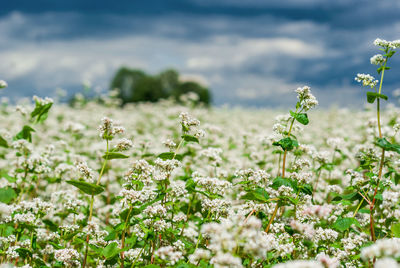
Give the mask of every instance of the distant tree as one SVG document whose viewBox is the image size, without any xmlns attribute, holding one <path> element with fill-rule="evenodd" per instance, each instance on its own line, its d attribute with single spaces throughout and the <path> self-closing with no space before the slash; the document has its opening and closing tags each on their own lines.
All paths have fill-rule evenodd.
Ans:
<svg viewBox="0 0 400 268">
<path fill-rule="evenodd" d="M 122 99 L 123 104 L 134 101 L 133 99 L 134 97 L 135 88 L 139 82 L 141 80 L 147 77 L 146 73 L 141 70 L 135 69 L 131 69 L 123 67 L 118 70 L 111 83 L 111 89 L 118 88 L 120 91 L 118 98 Z"/>
<path fill-rule="evenodd" d="M 133 88 L 132 95 L 133 96 L 129 99 L 133 102 L 147 101 L 154 102 L 158 101 L 159 99 L 168 97 L 168 93 L 163 89 L 161 81 L 156 77 L 149 76 L 145 76 L 137 81 Z"/>
<path fill-rule="evenodd" d="M 198 103 L 199 102 L 206 104 L 210 104 L 211 97 L 208 89 L 195 82 L 189 81 L 188 82 L 184 82 L 179 85 L 173 92 L 173 96 L 179 101 L 180 96 L 187 93 L 192 92 L 196 93 L 199 97 Z"/>
<path fill-rule="evenodd" d="M 171 69 L 167 69 L 159 74 L 157 77 L 158 77 L 161 83 L 162 88 L 163 88 L 170 96 L 174 90 L 180 85 L 179 78 L 179 73 L 175 70 Z"/>
<path fill-rule="evenodd" d="M 130 69 L 126 67 L 121 67 L 116 73 L 111 82 L 111 89 L 118 88 L 119 90 L 119 94 L 118 98 L 122 99 L 122 104 L 133 102 L 148 101 L 155 102 L 163 98 L 173 97 L 179 102 L 181 96 L 190 92 L 196 93 L 199 97 L 199 102 L 209 104 L 211 100 L 210 93 L 208 89 L 193 81 L 183 82 L 179 82 L 179 74 L 176 70 L 168 69 L 154 76 L 146 74 L 144 71 L 137 69 Z"/>
</svg>

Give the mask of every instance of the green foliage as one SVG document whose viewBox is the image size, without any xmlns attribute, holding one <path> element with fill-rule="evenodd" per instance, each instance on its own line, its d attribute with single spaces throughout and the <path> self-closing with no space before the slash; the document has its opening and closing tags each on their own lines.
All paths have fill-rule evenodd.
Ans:
<svg viewBox="0 0 400 268">
<path fill-rule="evenodd" d="M 388 100 L 388 97 L 385 95 L 374 92 L 366 92 L 367 98 L 368 103 L 374 103 L 377 98 L 381 98 L 385 100 Z"/>
<path fill-rule="evenodd" d="M 281 150 L 291 151 L 294 147 L 298 147 L 298 143 L 297 140 L 291 139 L 289 136 L 278 141 L 273 143 L 274 146 L 279 146 L 283 149 Z"/>
<path fill-rule="evenodd" d="M 255 188 L 257 189 L 247 191 L 247 193 L 240 198 L 242 199 L 255 201 L 263 203 L 267 202 L 269 199 L 269 194 L 262 188 L 260 187 Z"/>
<path fill-rule="evenodd" d="M 392 224 L 391 228 L 393 236 L 399 238 L 400 238 L 400 223 L 394 223 L 396 224 Z"/>
<path fill-rule="evenodd" d="M 112 258 L 118 254 L 119 254 L 121 250 L 118 248 L 118 244 L 115 242 L 113 242 L 109 244 L 102 250 L 102 254 L 106 259 L 110 259 Z"/>
<path fill-rule="evenodd" d="M 121 153 L 115 152 L 106 152 L 102 157 L 102 158 L 107 160 L 118 159 L 125 159 L 130 157 Z"/>
<path fill-rule="evenodd" d="M 290 111 L 291 116 L 294 118 L 300 123 L 304 125 L 306 125 L 310 122 L 309 121 L 307 113 L 296 113 L 292 111 Z"/>
<path fill-rule="evenodd" d="M 6 140 L 0 135 L 0 146 L 3 147 L 8 148 L 8 144 Z"/>
<path fill-rule="evenodd" d="M 36 100 L 36 105 L 34 110 L 33 110 L 31 114 L 31 118 L 34 119 L 36 118 L 35 122 L 37 123 L 41 123 L 45 121 L 47 119 L 49 110 L 50 110 L 53 104 L 52 102 L 50 103 L 43 104 L 37 101 Z"/>
<path fill-rule="evenodd" d="M 0 188 L 0 202 L 8 204 L 17 196 L 14 190 L 10 187 L 6 187 L 4 188 Z"/>
<path fill-rule="evenodd" d="M 378 146 L 386 150 L 387 151 L 393 151 L 398 153 L 399 155 L 400 153 L 400 145 L 396 144 L 393 144 L 386 140 L 388 139 L 384 138 L 378 138 L 376 142 L 374 143 Z"/>
<path fill-rule="evenodd" d="M 76 187 L 85 193 L 91 195 L 97 195 L 103 192 L 104 190 L 104 188 L 98 185 L 90 183 L 83 181 L 73 180 L 66 181 L 66 182 Z"/>
<path fill-rule="evenodd" d="M 199 100 L 195 102 L 207 104 L 211 103 L 211 96 L 208 89 L 193 81 L 183 82 L 179 81 L 179 74 L 177 71 L 170 69 L 164 71 L 157 75 L 151 75 L 147 74 L 141 70 L 133 69 L 122 67 L 117 72 L 112 80 L 110 88 L 113 89 L 118 88 L 120 91 L 118 96 L 122 101 L 123 104 L 133 102 L 141 102 L 146 101 L 155 102 L 164 98 L 173 97 L 178 101 L 180 101 L 181 96 L 190 92 L 194 92 L 199 96 Z"/>
<path fill-rule="evenodd" d="M 179 154 L 177 154 L 174 152 L 165 152 L 160 154 L 159 153 L 158 158 L 161 158 L 163 160 L 167 160 L 176 159 L 180 161 L 183 159 L 183 155 Z"/>
<path fill-rule="evenodd" d="M 27 125 L 25 125 L 21 131 L 14 137 L 14 140 L 24 139 L 30 142 L 32 142 L 32 132 L 35 132 L 35 130 L 29 126 Z"/>
<path fill-rule="evenodd" d="M 334 224 L 333 227 L 334 228 L 337 230 L 342 232 L 348 230 L 353 224 L 361 228 L 361 226 L 358 221 L 354 218 L 338 218 Z"/>
<path fill-rule="evenodd" d="M 186 135 L 182 135 L 182 137 L 185 141 L 190 142 L 192 142 L 199 143 L 199 142 L 198 138 L 194 137 L 195 136 L 184 134 Z"/>
</svg>

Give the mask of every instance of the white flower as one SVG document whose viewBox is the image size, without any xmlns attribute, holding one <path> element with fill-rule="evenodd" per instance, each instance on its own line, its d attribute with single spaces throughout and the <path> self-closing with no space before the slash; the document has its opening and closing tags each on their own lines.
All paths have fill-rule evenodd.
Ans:
<svg viewBox="0 0 400 268">
<path fill-rule="evenodd" d="M 400 48 L 400 40 L 389 41 L 382 39 L 378 38 L 374 41 L 374 45 L 379 46 L 383 48 L 391 48 L 393 49 Z"/>
<path fill-rule="evenodd" d="M 0 80 L 0 89 L 4 89 L 4 88 L 8 87 L 8 85 L 6 81 L 2 80 Z"/>
<path fill-rule="evenodd" d="M 296 89 L 295 91 L 298 95 L 297 98 L 298 98 L 300 103 L 303 107 L 304 111 L 305 111 L 309 110 L 319 104 L 317 100 L 313 94 L 311 94 L 310 87 L 308 86 L 304 86 Z"/>
<path fill-rule="evenodd" d="M 379 81 L 377 80 L 372 76 L 368 74 L 357 74 L 356 78 L 355 76 L 355 81 L 362 83 L 363 86 L 371 86 L 369 87 L 373 88 L 377 85 Z"/>
<path fill-rule="evenodd" d="M 372 57 L 370 59 L 371 64 L 375 65 L 379 65 L 384 63 L 385 61 L 384 57 L 382 56 L 384 55 L 378 54 L 377 54 Z"/>
<path fill-rule="evenodd" d="M 121 139 L 117 142 L 117 143 L 115 147 L 118 151 L 124 151 L 130 149 L 133 145 L 132 141 L 128 139 L 124 138 L 123 138 Z"/>
</svg>

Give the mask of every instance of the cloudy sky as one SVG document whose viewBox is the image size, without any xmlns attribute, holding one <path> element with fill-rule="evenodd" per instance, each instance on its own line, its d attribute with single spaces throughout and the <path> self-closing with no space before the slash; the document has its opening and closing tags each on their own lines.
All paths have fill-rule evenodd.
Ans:
<svg viewBox="0 0 400 268">
<path fill-rule="evenodd" d="M 400 39 L 400 0 L 367 1 L 363 0 L 217 0 L 149 0 L 143 1 L 121 0 L 115 1 L 99 0 L 95 1 L 79 0 L 58 1 L 50 0 L 16 0 L 3 2 L 0 12 L 0 78 L 9 82 L 9 88 L 1 93 L 0 97 L 16 98 L 33 95 L 54 96 L 55 88 L 62 88 L 71 94 L 80 90 L 83 81 L 90 81 L 93 86 L 107 90 L 111 78 L 116 70 L 123 65 L 144 70 L 150 73 L 156 73 L 166 68 L 175 68 L 182 74 L 184 79 L 195 79 L 211 88 L 215 105 L 227 103 L 233 105 L 274 107 L 292 105 L 295 97 L 293 91 L 297 86 L 310 85 L 324 108 L 333 105 L 359 107 L 365 102 L 365 90 L 354 82 L 354 76 L 359 72 L 371 73 L 377 77 L 374 66 L 370 65 L 369 58 L 379 50 L 371 44 L 378 37 L 389 40 Z M 386 74 L 384 90 L 387 94 L 400 87 L 400 52 L 389 65 L 394 68 Z"/>
</svg>

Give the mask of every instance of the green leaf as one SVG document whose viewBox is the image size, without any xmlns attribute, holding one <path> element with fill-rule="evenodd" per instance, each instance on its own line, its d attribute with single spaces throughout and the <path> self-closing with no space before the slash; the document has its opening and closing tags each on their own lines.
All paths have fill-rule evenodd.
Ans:
<svg viewBox="0 0 400 268">
<path fill-rule="evenodd" d="M 25 125 L 22 130 L 18 133 L 17 134 L 14 138 L 14 140 L 17 140 L 24 139 L 30 142 L 32 142 L 32 132 L 35 132 L 35 130 L 29 126 L 27 125 Z"/>
<path fill-rule="evenodd" d="M 395 53 L 396 51 L 393 50 L 389 52 L 388 53 L 383 55 L 384 57 L 388 57 L 388 58 L 392 57 Z"/>
<path fill-rule="evenodd" d="M 48 113 L 53 104 L 53 103 L 42 104 L 38 102 L 36 102 L 36 104 L 35 108 L 32 112 L 31 114 L 31 118 L 34 119 L 36 116 L 36 121 L 34 122 L 39 123 L 44 122 L 47 118 L 48 117 Z"/>
<path fill-rule="evenodd" d="M 119 253 L 120 251 L 116 242 L 114 242 L 109 244 L 103 249 L 102 253 L 105 258 L 109 259 L 113 257 Z"/>
<path fill-rule="evenodd" d="M 342 232 L 348 229 L 354 224 L 359 227 L 361 227 L 357 220 L 354 218 L 338 218 L 334 224 L 333 227 L 334 228 L 337 230 Z"/>
<path fill-rule="evenodd" d="M 6 140 L 0 135 L 0 146 L 3 147 L 8 148 L 8 144 Z"/>
<path fill-rule="evenodd" d="M 85 193 L 91 195 L 97 195 L 103 192 L 104 190 L 104 188 L 100 186 L 95 184 L 89 183 L 82 181 L 72 180 L 70 180 L 66 182 L 76 187 Z"/>
<path fill-rule="evenodd" d="M 43 222 L 51 231 L 56 232 L 58 230 L 58 226 L 55 223 L 48 219 L 45 219 L 41 221 L 43 221 Z"/>
<path fill-rule="evenodd" d="M 186 135 L 182 135 L 182 138 L 187 142 L 194 142 L 199 143 L 199 142 L 198 138 L 194 137 L 195 136 L 184 134 Z"/>
<path fill-rule="evenodd" d="M 161 160 L 176 159 L 180 161 L 183 159 L 183 155 L 177 154 L 176 154 L 173 152 L 166 152 L 159 154 L 158 157 L 159 158 L 163 159 Z"/>
<path fill-rule="evenodd" d="M 374 103 L 377 98 L 381 98 L 385 100 L 388 100 L 388 97 L 385 95 L 374 92 L 369 92 L 371 91 L 367 92 L 366 91 L 367 98 L 367 102 L 370 103 Z"/>
<path fill-rule="evenodd" d="M 387 151 L 392 151 L 396 152 L 400 154 L 400 145 L 396 144 L 392 144 L 384 138 L 378 138 L 374 145 L 376 145 L 382 148 Z"/>
<path fill-rule="evenodd" d="M 17 248 L 19 249 L 15 249 L 15 250 L 19 255 L 20 256 L 23 258 L 32 257 L 32 252 L 29 250 L 25 248 Z"/>
<path fill-rule="evenodd" d="M 285 138 L 284 138 L 277 142 L 274 142 L 273 145 L 275 146 L 279 146 L 284 150 L 290 151 L 291 150 L 295 147 L 298 147 L 298 143 L 297 141 L 292 139 L 289 137 Z"/>
<path fill-rule="evenodd" d="M 390 68 L 391 67 L 386 67 L 382 66 L 377 69 L 378 74 L 379 74 L 384 70 L 389 70 Z"/>
<path fill-rule="evenodd" d="M 4 187 L 6 188 L 0 188 L 0 202 L 8 204 L 9 203 L 17 196 L 13 188 L 9 187 Z"/>
<path fill-rule="evenodd" d="M 107 160 L 116 159 L 125 159 L 130 157 L 128 156 L 127 156 L 121 153 L 113 152 L 109 152 L 105 153 L 102 157 L 102 158 Z"/>
<path fill-rule="evenodd" d="M 392 224 L 391 228 L 392 232 L 395 237 L 400 238 L 400 223 L 395 223 L 397 224 Z"/>
<path fill-rule="evenodd" d="M 295 118 L 298 122 L 304 125 L 307 125 L 309 122 L 308 115 L 305 113 L 296 113 L 292 111 L 290 111 L 291 116 Z"/>
<path fill-rule="evenodd" d="M 250 200 L 256 201 L 264 203 L 268 201 L 269 197 L 269 195 L 263 188 L 259 187 L 254 190 L 249 191 L 244 195 L 241 198 L 241 199 Z"/>
<path fill-rule="evenodd" d="M 302 192 L 308 195 L 312 195 L 313 191 L 313 187 L 309 184 L 305 184 L 300 187 L 301 192 Z"/>
<path fill-rule="evenodd" d="M 271 188 L 275 189 L 276 191 L 279 187 L 284 186 L 291 187 L 292 189 L 297 190 L 297 182 L 288 178 L 287 178 L 278 177 L 273 180 L 273 185 L 272 183 Z"/>
<path fill-rule="evenodd" d="M 352 193 L 340 195 L 336 195 L 332 200 L 332 201 L 345 200 L 351 200 L 353 201 L 361 198 L 362 197 L 358 195 L 358 192 L 354 192 Z"/>
</svg>

